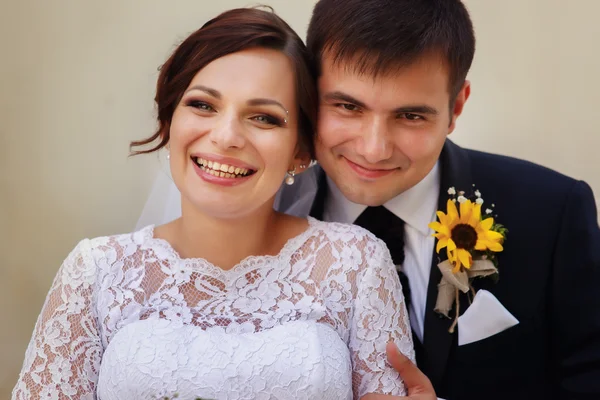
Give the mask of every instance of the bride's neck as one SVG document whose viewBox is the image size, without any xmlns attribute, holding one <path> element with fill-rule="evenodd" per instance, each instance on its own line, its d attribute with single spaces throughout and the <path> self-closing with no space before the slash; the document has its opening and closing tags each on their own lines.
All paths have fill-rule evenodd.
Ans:
<svg viewBox="0 0 600 400">
<path fill-rule="evenodd" d="M 280 216 L 271 208 L 265 208 L 247 216 L 232 219 L 220 218 L 207 215 L 182 206 L 182 217 L 172 223 L 168 230 L 164 232 L 167 239 L 182 258 L 203 258 L 224 269 L 230 269 L 243 259 L 251 255 L 261 255 L 277 253 L 279 246 L 271 239 L 279 237 Z"/>
</svg>

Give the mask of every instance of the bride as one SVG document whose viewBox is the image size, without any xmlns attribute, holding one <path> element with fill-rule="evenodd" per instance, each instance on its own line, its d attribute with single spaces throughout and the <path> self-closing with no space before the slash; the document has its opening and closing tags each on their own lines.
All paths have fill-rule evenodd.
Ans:
<svg viewBox="0 0 600 400">
<path fill-rule="evenodd" d="M 314 78 L 302 40 L 276 14 L 256 9 L 236 9 L 221 14 L 186 39 L 162 67 L 157 86 L 158 132 L 146 140 L 132 143 L 135 155 L 167 148 L 173 180 L 181 193 L 182 217 L 165 225 L 145 227 L 133 233 L 82 240 L 65 259 L 51 287 L 33 333 L 12 399 L 156 399 L 165 397 L 223 399 L 369 399 L 384 395 L 406 395 L 402 378 L 386 361 L 386 345 L 391 342 L 414 361 L 411 334 L 400 283 L 384 243 L 357 226 L 302 219 L 274 212 L 274 197 L 283 180 L 290 185 L 311 159 L 317 100 Z"/>
</svg>

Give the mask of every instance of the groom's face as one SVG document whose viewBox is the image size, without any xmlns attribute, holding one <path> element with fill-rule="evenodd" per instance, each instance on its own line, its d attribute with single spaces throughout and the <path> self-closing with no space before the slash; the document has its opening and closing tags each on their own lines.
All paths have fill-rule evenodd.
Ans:
<svg viewBox="0 0 600 400">
<path fill-rule="evenodd" d="M 325 54 L 322 61 L 322 71 L 319 81 L 320 108 L 316 147 L 317 159 L 327 174 L 350 201 L 373 206 L 382 204 L 420 182 L 431 170 L 438 159 L 447 135 L 453 131 L 455 120 L 461 112 L 470 90 L 467 82 L 451 108 L 448 87 L 448 68 L 437 56 L 426 56 L 407 66 L 375 77 L 359 73 L 349 64 L 335 64 Z"/>
</svg>

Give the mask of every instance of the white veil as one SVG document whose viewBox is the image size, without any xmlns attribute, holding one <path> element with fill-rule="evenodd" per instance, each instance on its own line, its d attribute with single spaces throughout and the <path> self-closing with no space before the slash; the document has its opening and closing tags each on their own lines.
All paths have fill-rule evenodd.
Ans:
<svg viewBox="0 0 600 400">
<path fill-rule="evenodd" d="M 152 187 L 151 191 L 136 225 L 135 229 L 138 230 L 149 225 L 160 225 L 171 221 L 181 216 L 181 196 L 179 191 L 172 179 L 170 172 L 169 163 L 164 161 L 164 157 L 159 157 L 159 170 Z"/>
</svg>

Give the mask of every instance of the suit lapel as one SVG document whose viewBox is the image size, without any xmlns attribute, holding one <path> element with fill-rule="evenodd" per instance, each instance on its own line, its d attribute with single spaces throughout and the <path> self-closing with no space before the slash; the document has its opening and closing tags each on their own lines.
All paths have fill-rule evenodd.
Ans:
<svg viewBox="0 0 600 400">
<path fill-rule="evenodd" d="M 439 256 L 434 250 L 427 294 L 424 328 L 424 336 L 423 351 L 417 360 L 420 368 L 425 372 L 436 388 L 440 388 L 443 381 L 452 344 L 457 342 L 457 333 L 451 334 L 448 331 L 452 323 L 451 319 L 440 317 L 434 310 L 437 297 L 438 285 L 442 276 L 437 264 L 439 263 Z M 441 185 L 438 203 L 438 210 L 445 210 L 448 197 L 447 188 L 454 187 L 458 190 L 469 190 L 472 185 L 470 163 L 467 152 L 447 139 L 440 156 L 441 168 Z"/>
</svg>

